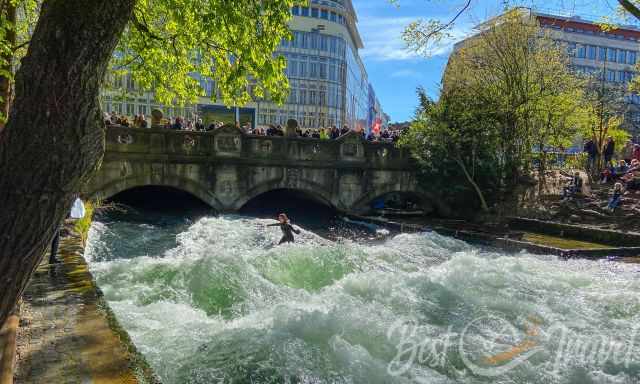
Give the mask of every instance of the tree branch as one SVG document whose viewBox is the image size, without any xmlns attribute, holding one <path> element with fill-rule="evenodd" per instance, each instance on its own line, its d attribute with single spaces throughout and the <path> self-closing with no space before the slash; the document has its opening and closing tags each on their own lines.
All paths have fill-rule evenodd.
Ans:
<svg viewBox="0 0 640 384">
<path fill-rule="evenodd" d="M 632 1 L 628 0 L 618 0 L 618 2 L 626 11 L 630 13 L 635 17 L 640 20 L 640 8 L 639 8 L 632 3 Z"/>
<path fill-rule="evenodd" d="M 459 11 L 448 23 L 441 25 L 437 28 L 427 34 L 419 30 L 415 30 L 418 34 L 422 35 L 423 38 L 427 40 L 441 32 L 446 30 L 451 27 L 460 16 L 469 8 L 471 4 L 471 0 L 467 0 L 463 7 Z"/>
</svg>

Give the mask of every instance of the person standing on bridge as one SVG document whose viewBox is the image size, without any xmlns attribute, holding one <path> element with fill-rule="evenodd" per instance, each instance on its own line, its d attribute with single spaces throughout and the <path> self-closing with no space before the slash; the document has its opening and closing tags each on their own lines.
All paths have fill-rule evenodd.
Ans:
<svg viewBox="0 0 640 384">
<path fill-rule="evenodd" d="M 289 243 L 294 242 L 294 238 L 293 233 L 300 234 L 301 232 L 300 230 L 296 229 L 290 224 L 289 219 L 285 213 L 278 214 L 278 223 L 266 225 L 269 227 L 280 226 L 283 233 L 283 236 L 279 242 L 278 245 L 285 243 Z"/>
</svg>

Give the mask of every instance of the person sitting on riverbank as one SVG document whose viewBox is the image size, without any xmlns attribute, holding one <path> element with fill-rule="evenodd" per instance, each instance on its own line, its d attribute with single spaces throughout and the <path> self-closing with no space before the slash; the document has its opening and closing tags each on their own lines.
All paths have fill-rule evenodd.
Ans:
<svg viewBox="0 0 640 384">
<path fill-rule="evenodd" d="M 622 152 L 622 157 L 628 165 L 631 161 L 633 157 L 634 148 L 634 144 L 632 140 L 628 140 L 625 145 Z"/>
<path fill-rule="evenodd" d="M 621 202 L 621 198 L 624 192 L 623 191 L 623 187 L 622 183 L 618 182 L 619 183 L 615 183 L 612 194 L 612 197 L 609 202 L 607 208 L 612 214 L 618 206 L 619 206 Z"/>
<path fill-rule="evenodd" d="M 640 190 L 640 161 L 633 159 L 631 165 L 631 166 L 628 170 L 620 179 L 624 183 L 627 190 L 634 191 Z"/>
<path fill-rule="evenodd" d="M 620 178 L 628 172 L 629 168 L 624 160 L 620 160 L 617 166 L 607 166 L 601 174 L 601 181 L 600 179 L 601 185 L 610 181 L 614 181 Z"/>
<path fill-rule="evenodd" d="M 294 228 L 290 223 L 289 219 L 285 213 L 278 214 L 278 223 L 266 225 L 269 227 L 278 226 L 282 229 L 283 236 L 277 245 L 280 245 L 286 243 L 294 242 L 294 238 L 293 233 L 299 234 L 302 232 L 299 230 Z"/>
<path fill-rule="evenodd" d="M 574 198 L 577 194 L 582 192 L 582 188 L 583 182 L 579 172 L 576 172 L 571 180 L 570 184 L 564 188 L 563 193 L 563 200 Z"/>
</svg>

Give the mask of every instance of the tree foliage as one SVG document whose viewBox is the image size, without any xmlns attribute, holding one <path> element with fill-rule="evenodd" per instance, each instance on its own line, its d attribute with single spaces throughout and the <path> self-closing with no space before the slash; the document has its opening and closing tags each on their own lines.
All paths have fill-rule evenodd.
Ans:
<svg viewBox="0 0 640 384">
<path fill-rule="evenodd" d="M 484 210 L 488 210 L 488 203 L 484 193 L 489 190 L 495 191 L 499 186 L 495 183 L 498 179 L 496 171 L 498 141 L 497 132 L 491 125 L 491 116 L 482 116 L 482 114 L 489 111 L 481 106 L 478 98 L 470 98 L 468 94 L 461 94 L 458 89 L 449 91 L 436 102 L 430 99 L 421 87 L 418 91 L 420 103 L 413 121 L 408 131 L 400 137 L 400 145 L 410 150 L 421 166 L 422 178 L 431 189 L 442 193 L 442 198 L 457 202 L 465 200 L 460 197 L 471 193 L 477 196 L 478 205 Z"/>
<path fill-rule="evenodd" d="M 428 56 L 441 43 L 451 38 L 451 32 L 461 17 L 474 9 L 475 3 L 469 0 L 461 0 L 454 3 L 455 12 L 453 16 L 448 18 L 434 18 L 426 20 L 420 19 L 411 22 L 405 29 L 403 37 L 408 47 L 418 53 Z M 640 0 L 617 0 L 618 4 L 617 14 L 619 19 L 626 20 L 629 18 L 640 20 Z M 505 9 L 524 5 L 533 7 L 534 2 L 523 2 L 520 0 L 503 0 L 502 3 Z M 601 21 L 602 25 L 605 29 L 616 29 L 616 23 L 611 21 L 609 17 L 603 17 Z M 387 0 L 396 5 L 401 4 L 401 0 Z M 605 5 L 610 8 L 611 6 L 607 1 Z M 640 89 L 640 85 L 636 86 Z"/>
<path fill-rule="evenodd" d="M 257 0 L 137 0 L 133 19 L 127 27 L 114 56 L 113 67 L 131 72 L 136 83 L 146 90 L 154 89 L 157 100 L 167 104 L 190 102 L 203 94 L 200 79 L 214 79 L 219 96 L 228 104 L 244 104 L 250 100 L 250 83 L 253 95 L 260 97 L 267 95 L 274 101 L 284 101 L 288 93 L 288 82 L 284 72 L 286 62 L 283 56 L 274 57 L 273 53 L 283 39 L 290 39 L 291 35 L 287 23 L 291 17 L 290 8 L 301 1 L 294 0 L 262 1 Z"/>
<path fill-rule="evenodd" d="M 31 32 L 36 20 L 40 5 L 39 0 L 0 0 L 0 132 L 8 116 L 8 110 L 12 95 L 12 86 L 16 66 L 20 58 L 25 54 Z"/>
<path fill-rule="evenodd" d="M 409 132 L 402 144 L 409 146 L 425 166 L 439 172 L 437 161 L 443 159 L 457 166 L 456 180 L 466 180 L 483 208 L 487 209 L 486 199 L 483 195 L 482 188 L 500 191 L 509 191 L 517 185 L 521 176 L 528 174 L 534 148 L 544 149 L 550 146 L 567 146 L 583 120 L 592 117 L 584 106 L 583 81 L 571 72 L 565 47 L 547 36 L 534 20 L 524 17 L 520 12 L 514 11 L 481 26 L 477 34 L 452 54 L 446 70 L 440 100 L 436 103 L 423 103 Z"/>
<path fill-rule="evenodd" d="M 598 152 L 597 161 L 598 166 L 591 170 L 596 173 L 604 166 L 600 162 L 606 143 L 607 137 L 611 136 L 618 145 L 617 149 L 622 149 L 623 145 L 629 138 L 629 134 L 622 128 L 623 119 L 627 106 L 624 102 L 625 89 L 607 84 L 605 80 L 606 70 L 604 70 L 586 76 L 585 92 L 584 99 L 578 126 L 578 132 L 583 138 L 593 140 Z"/>
<path fill-rule="evenodd" d="M 294 4 L 306 4 L 306 0 L 276 0 L 272 1 L 254 0 L 137 0 L 132 18 L 125 29 L 113 58 L 111 67 L 115 73 L 131 73 L 133 79 L 141 90 L 154 91 L 156 100 L 166 104 L 182 104 L 194 101 L 204 94 L 203 87 L 206 80 L 214 80 L 217 90 L 212 97 L 220 97 L 226 104 L 244 104 L 254 97 L 268 97 L 277 102 L 285 101 L 290 86 L 284 72 L 286 62 L 283 56 L 274 57 L 274 52 L 283 39 L 292 39 L 287 23 L 291 19 L 290 9 Z M 0 0 L 0 76 L 12 81 L 20 59 L 26 52 L 31 34 L 38 20 L 41 0 Z M 7 20 L 13 8 L 17 13 L 16 21 Z M 0 103 L 8 97 L 0 93 Z M 0 109 L 0 119 L 7 118 Z M 14 32 L 17 38 L 11 38 Z"/>
</svg>

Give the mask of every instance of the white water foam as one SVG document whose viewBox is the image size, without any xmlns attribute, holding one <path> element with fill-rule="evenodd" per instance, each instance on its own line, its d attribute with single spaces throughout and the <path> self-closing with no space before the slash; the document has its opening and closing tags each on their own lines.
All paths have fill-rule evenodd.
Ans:
<svg viewBox="0 0 640 384">
<path fill-rule="evenodd" d="M 633 383 L 639 382 L 640 368 L 636 345 L 631 345 L 631 362 L 585 361 L 577 351 L 558 357 L 566 346 L 552 333 L 556 324 L 565 324 L 574 339 L 596 337 L 631 344 L 630 338 L 640 320 L 640 284 L 637 278 L 638 266 L 601 261 L 562 260 L 525 254 L 509 255 L 486 251 L 460 241 L 432 233 L 398 235 L 378 245 L 349 241 L 331 242 L 305 230 L 292 245 L 273 246 L 280 236 L 280 229 L 264 226 L 274 221 L 226 216 L 215 218 L 204 218 L 187 227 L 167 227 L 129 223 L 93 223 L 87 254 L 98 283 L 123 326 L 165 383 Z M 509 363 L 487 364 L 486 356 L 511 350 L 531 332 L 531 321 L 536 331 L 535 344 L 540 352 L 496 378 L 474 371 L 464 357 L 492 368 Z M 422 360 L 403 357 L 407 368 L 400 373 L 389 368 L 403 346 L 402 334 L 391 332 L 403 318 L 416 326 L 410 340 L 425 347 Z M 490 317 L 498 322 L 476 322 Z M 448 346 L 439 355 L 437 346 Z"/>
</svg>

